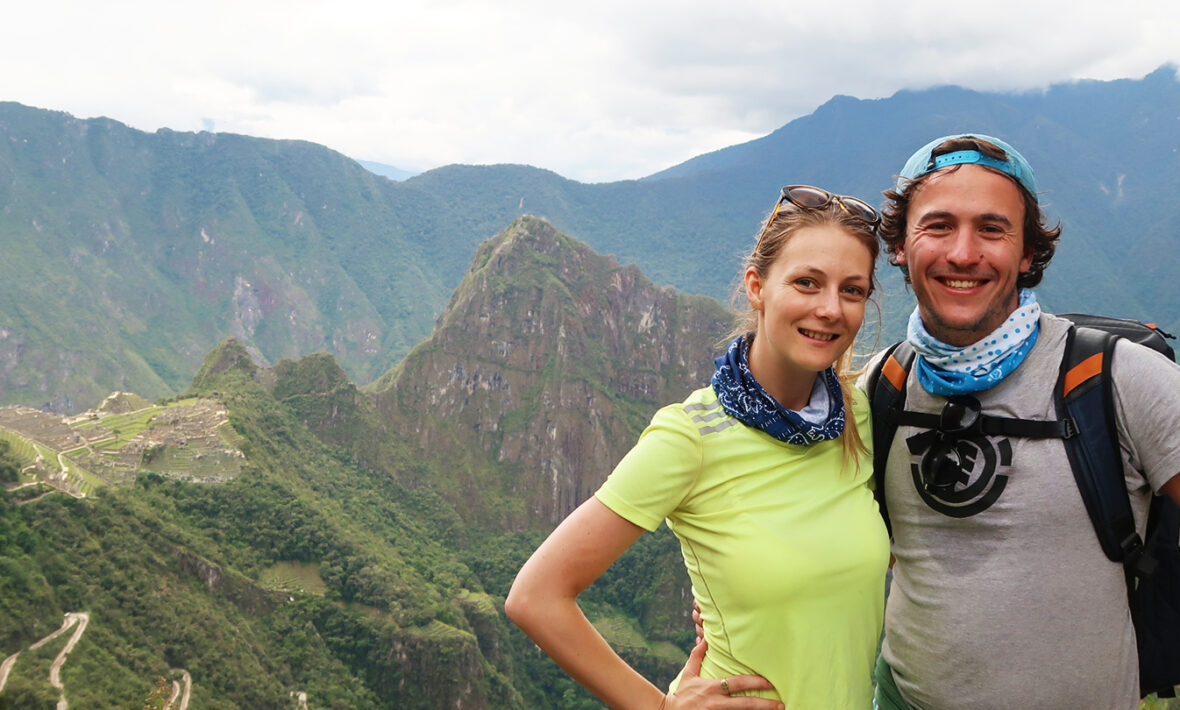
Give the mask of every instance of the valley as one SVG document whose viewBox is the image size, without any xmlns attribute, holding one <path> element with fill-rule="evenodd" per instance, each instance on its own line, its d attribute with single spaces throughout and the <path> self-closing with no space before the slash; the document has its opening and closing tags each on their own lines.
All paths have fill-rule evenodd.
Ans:
<svg viewBox="0 0 1180 710">
<path fill-rule="evenodd" d="M 712 346 L 728 326 L 728 314 L 717 302 L 656 287 L 635 269 L 596 253 L 537 218 L 522 218 L 485 245 L 434 333 L 373 388 L 358 388 L 329 354 L 260 365 L 240 342 L 229 338 L 208 353 L 187 392 L 152 403 L 127 392 L 112 393 L 95 408 L 70 417 L 15 405 L 0 410 L 0 513 L 0 652 L 20 659 L 67 614 L 86 608 L 91 621 L 60 673 L 71 706 L 121 709 L 150 697 L 154 709 L 184 695 L 179 668 L 191 675 L 190 708 L 430 708 L 462 704 L 475 710 L 595 707 L 592 700 L 503 617 L 502 603 L 513 575 L 550 526 L 596 487 L 662 400 L 682 396 L 709 371 Z M 674 538 L 666 530 L 645 538 L 586 594 L 587 615 L 638 669 L 664 683 L 680 669 L 691 634 L 687 582 Z M 35 702 L 60 694 L 48 681 L 46 672 L 26 667 L 0 690 L 0 700 Z M 572 381 L 555 373 L 585 373 Z M 578 401 L 580 416 L 565 411 Z"/>
</svg>

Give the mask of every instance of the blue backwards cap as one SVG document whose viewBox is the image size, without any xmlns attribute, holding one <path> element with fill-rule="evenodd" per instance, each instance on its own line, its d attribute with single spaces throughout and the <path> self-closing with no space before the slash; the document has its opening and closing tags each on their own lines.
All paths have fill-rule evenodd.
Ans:
<svg viewBox="0 0 1180 710">
<path fill-rule="evenodd" d="M 924 175 L 952 165 L 965 164 L 976 164 L 994 168 L 1014 178 L 1037 201 L 1037 192 L 1035 178 L 1032 168 L 1020 153 L 1007 143 L 999 139 L 981 134 L 958 134 L 939 138 L 922 147 L 909 158 L 901 172 L 896 184 L 896 191 L 901 192 L 909 181 Z M 949 140 L 959 138 L 977 138 L 991 143 L 1003 150 L 1007 155 L 1007 161 L 992 158 L 976 150 L 961 150 L 932 157 L 931 153 L 936 147 Z"/>
</svg>

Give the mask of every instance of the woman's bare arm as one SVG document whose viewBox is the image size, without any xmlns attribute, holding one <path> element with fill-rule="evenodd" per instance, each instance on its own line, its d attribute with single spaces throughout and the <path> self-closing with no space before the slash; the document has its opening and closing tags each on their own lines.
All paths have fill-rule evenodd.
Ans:
<svg viewBox="0 0 1180 710">
<path fill-rule="evenodd" d="M 728 708 L 732 710 L 772 710 L 783 707 L 780 702 L 764 699 L 729 696 L 722 691 L 721 682 L 697 677 L 705 649 L 695 649 L 676 695 L 667 696 L 623 661 L 586 618 L 576 603 L 577 596 L 606 570 L 644 531 L 623 518 L 592 497 L 567 517 L 538 548 L 518 573 L 505 604 L 506 614 L 568 674 L 610 706 L 622 710 L 674 710 L 678 708 Z M 728 692 L 772 687 L 766 680 L 756 676 L 736 676 L 727 680 Z"/>
</svg>

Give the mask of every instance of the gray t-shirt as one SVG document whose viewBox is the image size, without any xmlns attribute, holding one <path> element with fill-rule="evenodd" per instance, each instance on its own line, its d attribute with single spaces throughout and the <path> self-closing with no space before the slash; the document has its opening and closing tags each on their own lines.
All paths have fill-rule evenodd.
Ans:
<svg viewBox="0 0 1180 710">
<path fill-rule="evenodd" d="M 950 493 L 937 497 L 921 489 L 918 469 L 925 451 L 910 451 L 917 428 L 899 427 L 890 450 L 885 487 L 897 558 L 886 613 L 883 653 L 905 698 L 917 708 L 1136 708 L 1138 704 L 1137 654 L 1122 568 L 1104 556 L 1079 493 L 1061 441 L 998 437 L 974 438 L 962 449 L 972 468 Z M 1180 472 L 1180 441 L 1175 424 L 1180 413 L 1180 366 L 1148 348 L 1120 341 L 1112 369 L 1125 476 L 1141 531 L 1150 493 Z M 976 393 L 985 414 L 1030 419 L 1056 419 L 1052 394 L 1064 348 L 1068 321 L 1044 314 L 1037 343 L 1020 367 L 992 389 Z M 924 392 L 913 373 L 907 380 L 906 410 L 939 412 L 945 399 Z"/>
</svg>

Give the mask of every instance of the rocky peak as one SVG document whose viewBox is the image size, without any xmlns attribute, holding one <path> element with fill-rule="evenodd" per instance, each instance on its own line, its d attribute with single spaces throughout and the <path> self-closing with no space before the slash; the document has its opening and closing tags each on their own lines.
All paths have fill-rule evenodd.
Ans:
<svg viewBox="0 0 1180 710">
<path fill-rule="evenodd" d="M 228 372 L 239 372 L 248 379 L 253 379 L 257 376 L 259 369 L 246 348 L 236 339 L 231 337 L 225 339 L 207 355 L 205 359 L 193 380 L 193 389 L 210 387 L 217 378 Z"/>
<path fill-rule="evenodd" d="M 478 491 L 489 488 L 485 461 L 495 462 L 504 499 L 521 505 L 483 512 L 512 527 L 548 526 L 565 516 L 595 489 L 632 444 L 654 410 L 707 383 L 718 344 L 732 324 L 730 313 L 714 300 L 655 286 L 634 266 L 620 266 L 613 257 L 600 255 L 538 217 L 521 217 L 477 250 L 473 263 L 428 340 L 412 351 L 377 396 L 377 407 L 433 458 L 450 458 L 449 474 L 455 478 L 441 487 L 454 493 L 459 510 L 487 508 Z"/>
</svg>

